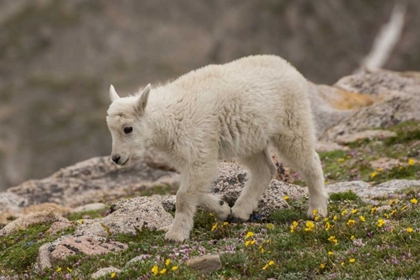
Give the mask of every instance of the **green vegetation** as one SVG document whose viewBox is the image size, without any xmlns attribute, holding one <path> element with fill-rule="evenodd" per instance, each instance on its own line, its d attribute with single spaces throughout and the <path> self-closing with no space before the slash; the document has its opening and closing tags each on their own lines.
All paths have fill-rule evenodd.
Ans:
<svg viewBox="0 0 420 280">
<path fill-rule="evenodd" d="M 183 244 L 170 243 L 164 240 L 164 233 L 160 231 L 137 231 L 136 235 L 113 235 L 112 239 L 128 244 L 128 250 L 103 256 L 91 256 L 77 255 L 54 264 L 53 268 L 31 276 L 35 279 L 70 279 L 65 276 L 75 279 L 87 278 L 100 268 L 112 266 L 124 269 L 113 277 L 117 279 L 135 279 L 140 276 L 164 279 L 243 279 L 265 279 L 271 277 L 285 279 L 366 279 L 366 274 L 372 279 L 395 279 L 399 277 L 416 279 L 420 278 L 420 209 L 418 205 L 418 189 L 412 189 L 378 200 L 376 207 L 365 203 L 353 193 L 345 193 L 334 196 L 329 205 L 330 214 L 326 219 L 316 215 L 314 222 L 305 218 L 306 199 L 290 201 L 291 209 L 278 211 L 272 215 L 269 223 L 221 224 L 210 214 L 199 210 L 195 219 L 195 227 L 191 235 L 191 239 Z M 1 240 L 0 271 L 9 275 L 29 273 L 35 261 L 37 251 L 41 244 L 51 241 L 56 238 L 43 234 L 49 225 L 33 226 L 26 231 Z M 221 270 L 203 277 L 183 264 L 186 259 L 206 253 L 220 253 L 223 266 Z M 143 256 L 141 261 L 127 265 L 128 261 L 139 256 Z M 156 266 L 155 271 L 157 275 L 151 270 Z M 102 279 L 109 279 L 110 275 Z"/>
<path fill-rule="evenodd" d="M 331 183 L 355 180 L 360 180 L 377 184 L 385 182 L 394 179 L 418 179 L 420 176 L 420 163 L 418 165 L 420 140 L 420 123 L 416 122 L 404 122 L 388 128 L 386 128 L 397 133 L 397 137 L 392 137 L 387 139 L 363 140 L 351 144 L 348 151 L 336 151 L 320 153 L 320 157 L 324 168 L 325 179 L 327 183 Z M 375 169 L 369 164 L 373 161 L 383 157 L 399 160 L 399 164 L 387 170 L 383 169 Z M 305 182 L 298 181 L 299 185 Z"/>
<path fill-rule="evenodd" d="M 352 192 L 337 193 L 330 196 L 328 217 L 324 218 L 317 215 L 314 220 L 306 219 L 307 199 L 288 200 L 291 208 L 274 212 L 268 221 L 239 224 L 220 223 L 209 213 L 199 210 L 195 217 L 195 225 L 190 239 L 182 244 L 171 243 L 164 240 L 164 232 L 144 230 L 134 234 L 109 236 L 113 240 L 125 243 L 130 247 L 126 251 L 97 256 L 76 255 L 54 264 L 52 268 L 39 273 L 33 270 L 38 249 L 43 244 L 58 238 L 44 233 L 50 225 L 37 225 L 6 238 L 0 238 L 0 275 L 21 276 L 27 273 L 33 279 L 89 279 L 91 274 L 104 267 L 113 266 L 123 270 L 119 273 L 107 275 L 103 279 L 263 279 L 271 278 L 286 279 L 420 279 L 420 188 L 410 188 L 388 196 L 373 199 L 372 203 L 368 203 Z M 411 122 L 390 127 L 397 132 L 398 137 L 382 140 L 362 141 L 352 144 L 349 151 L 337 151 L 321 154 L 327 181 L 331 183 L 341 181 L 362 180 L 377 184 L 393 179 L 418 179 L 420 170 L 416 149 L 420 136 L 420 127 L 418 123 Z M 192 257 L 209 253 L 220 254 L 223 268 L 208 275 L 201 275 L 186 266 L 185 261 Z M 400 164 L 388 170 L 373 169 L 370 162 L 381 157 L 397 158 Z M 155 189 L 144 188 L 134 191 L 133 196 L 173 193 L 173 189 L 166 185 Z M 68 215 L 70 220 L 76 221 L 88 216 L 92 218 L 103 217 L 109 213 L 105 210 Z M 128 264 L 130 260 L 140 256 L 142 260 Z"/>
</svg>

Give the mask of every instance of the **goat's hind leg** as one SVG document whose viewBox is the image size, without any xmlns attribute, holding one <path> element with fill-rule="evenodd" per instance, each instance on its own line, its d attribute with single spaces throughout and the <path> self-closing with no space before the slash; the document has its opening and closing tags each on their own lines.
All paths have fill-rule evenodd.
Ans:
<svg viewBox="0 0 420 280">
<path fill-rule="evenodd" d="M 232 215 L 230 218 L 231 221 L 236 222 L 245 221 L 249 220 L 251 213 L 257 208 L 259 200 L 268 187 L 276 171 L 276 168 L 270 156 L 268 149 L 267 148 L 263 151 L 250 157 L 239 159 L 239 163 L 243 164 L 249 171 L 248 181 L 245 184 L 245 186 L 240 196 L 235 203 L 232 209 Z"/>
</svg>

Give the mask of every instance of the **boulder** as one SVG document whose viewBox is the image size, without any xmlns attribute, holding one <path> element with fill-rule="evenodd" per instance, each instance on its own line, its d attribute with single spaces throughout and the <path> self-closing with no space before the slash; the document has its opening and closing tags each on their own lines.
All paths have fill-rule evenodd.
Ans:
<svg viewBox="0 0 420 280">
<path fill-rule="evenodd" d="M 71 236 L 63 239 L 58 243 L 52 251 L 50 255 L 51 264 L 59 260 L 63 260 L 72 255 L 80 254 L 89 255 L 107 254 L 107 253 L 119 251 L 128 249 L 128 246 L 126 244 L 101 238 L 89 236 L 81 236 L 79 237 Z"/>
<path fill-rule="evenodd" d="M 93 203 L 84 205 L 78 207 L 73 210 L 76 213 L 78 213 L 90 211 L 96 211 L 101 210 L 106 208 L 106 205 L 103 203 Z"/>
<path fill-rule="evenodd" d="M 97 157 L 81 162 L 69 167 L 62 169 L 49 177 L 41 180 L 32 180 L 15 187 L 9 188 L 8 192 L 22 197 L 28 201 L 28 204 L 38 204 L 46 202 L 54 202 L 58 204 L 75 207 L 98 201 L 105 198 L 114 199 L 134 193 L 138 188 L 150 187 L 167 184 L 173 186 L 178 185 L 179 179 L 179 175 L 173 172 L 152 169 L 143 162 L 137 164 L 130 167 L 120 167 L 112 163 L 108 157 Z"/>
<path fill-rule="evenodd" d="M 42 224 L 54 222 L 58 221 L 63 222 L 68 222 L 67 218 L 62 217 L 61 213 L 53 208 L 49 208 L 41 212 L 32 213 L 21 217 L 11 222 L 4 227 L 0 231 L 0 236 L 6 236 L 10 234 L 19 230 L 25 230 L 28 226 L 38 224 Z"/>
<path fill-rule="evenodd" d="M 218 270 L 222 268 L 222 266 L 219 255 L 205 255 L 203 256 L 195 257 L 188 260 L 186 263 L 187 266 L 202 273 L 203 274 L 207 274 Z"/>
<path fill-rule="evenodd" d="M 409 187 L 413 187 L 420 186 L 420 180 L 400 180 L 396 179 L 374 186 L 373 186 L 368 183 L 360 181 L 343 182 L 332 184 L 327 185 L 326 188 L 328 193 L 332 193 L 352 191 L 356 193 L 359 197 L 380 197 L 397 191 Z"/>
<path fill-rule="evenodd" d="M 97 279 L 107 275 L 109 275 L 115 272 L 115 273 L 119 273 L 121 270 L 117 268 L 110 266 L 112 267 L 102 268 L 100 269 L 96 272 L 92 274 L 91 278 L 93 279 Z"/>
<path fill-rule="evenodd" d="M 393 137 L 397 136 L 396 132 L 384 130 L 366 130 L 357 133 L 340 135 L 336 137 L 336 142 L 340 144 L 349 144 L 360 140 L 369 139 L 369 140 L 376 139 L 381 139 Z"/>
<path fill-rule="evenodd" d="M 343 118 L 336 124 L 325 132 L 321 139 L 324 141 L 335 141 L 339 135 L 350 134 L 374 128 L 385 128 L 403 121 L 416 120 L 420 120 L 420 114 L 417 113 L 420 111 L 420 80 L 412 77 L 406 77 L 387 71 L 380 71 L 367 74 L 359 74 L 345 77 L 338 81 L 335 86 L 347 90 L 370 94 L 375 101 L 373 105 L 360 109 L 352 114 Z"/>
<path fill-rule="evenodd" d="M 299 186 L 283 182 L 273 179 L 268 188 L 259 201 L 258 207 L 254 212 L 257 219 L 265 220 L 269 218 L 272 213 L 280 209 L 285 209 L 289 208 L 289 205 L 283 198 L 287 196 L 293 199 L 298 199 L 307 194 L 307 189 Z M 247 178 L 247 171 L 241 166 L 233 162 L 223 162 L 219 164 L 219 175 L 211 192 L 219 197 L 230 205 L 233 205 L 239 196 L 243 189 Z M 176 198 L 173 196 L 165 196 L 160 198 L 162 204 L 167 211 L 174 211 Z"/>
<path fill-rule="evenodd" d="M 98 236 L 107 237 L 111 234 L 135 234 L 136 230 L 141 230 L 145 227 L 150 230 L 155 230 L 169 225 L 172 223 L 173 219 L 172 215 L 164 210 L 162 203 L 162 199 L 155 197 L 137 197 L 131 199 L 117 202 L 112 205 L 111 208 L 112 213 L 107 216 L 106 217 L 92 220 L 84 220 L 82 224 L 79 224 L 75 232 L 75 236 Z"/>
<path fill-rule="evenodd" d="M 393 158 L 383 157 L 381 158 L 380 158 L 370 162 L 371 165 L 374 170 L 379 169 L 388 170 L 393 168 L 401 164 L 399 160 Z"/>
<path fill-rule="evenodd" d="M 91 278 L 93 279 L 97 279 L 107 275 L 109 275 L 114 272 L 117 273 L 119 273 L 121 270 L 117 268 L 110 266 L 112 267 L 102 268 L 100 269 L 96 272 L 92 274 Z"/>
</svg>

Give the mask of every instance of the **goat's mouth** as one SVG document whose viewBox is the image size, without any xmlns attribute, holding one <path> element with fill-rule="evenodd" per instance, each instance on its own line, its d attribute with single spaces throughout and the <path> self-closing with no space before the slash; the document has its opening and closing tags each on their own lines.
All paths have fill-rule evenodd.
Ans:
<svg viewBox="0 0 420 280">
<path fill-rule="evenodd" d="M 129 158 L 127 158 L 125 162 L 124 162 L 119 165 L 124 166 L 129 160 Z"/>
</svg>

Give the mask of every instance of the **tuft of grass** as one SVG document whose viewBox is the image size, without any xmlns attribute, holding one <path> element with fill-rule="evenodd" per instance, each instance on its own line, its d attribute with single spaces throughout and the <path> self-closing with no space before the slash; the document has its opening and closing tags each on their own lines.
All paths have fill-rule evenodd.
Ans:
<svg viewBox="0 0 420 280">
<path fill-rule="evenodd" d="M 359 198 L 356 193 L 355 193 L 352 191 L 346 191 L 348 192 L 344 192 L 334 193 L 330 194 L 329 199 L 335 201 L 339 201 L 352 200 L 354 201 L 358 199 Z"/>
</svg>

